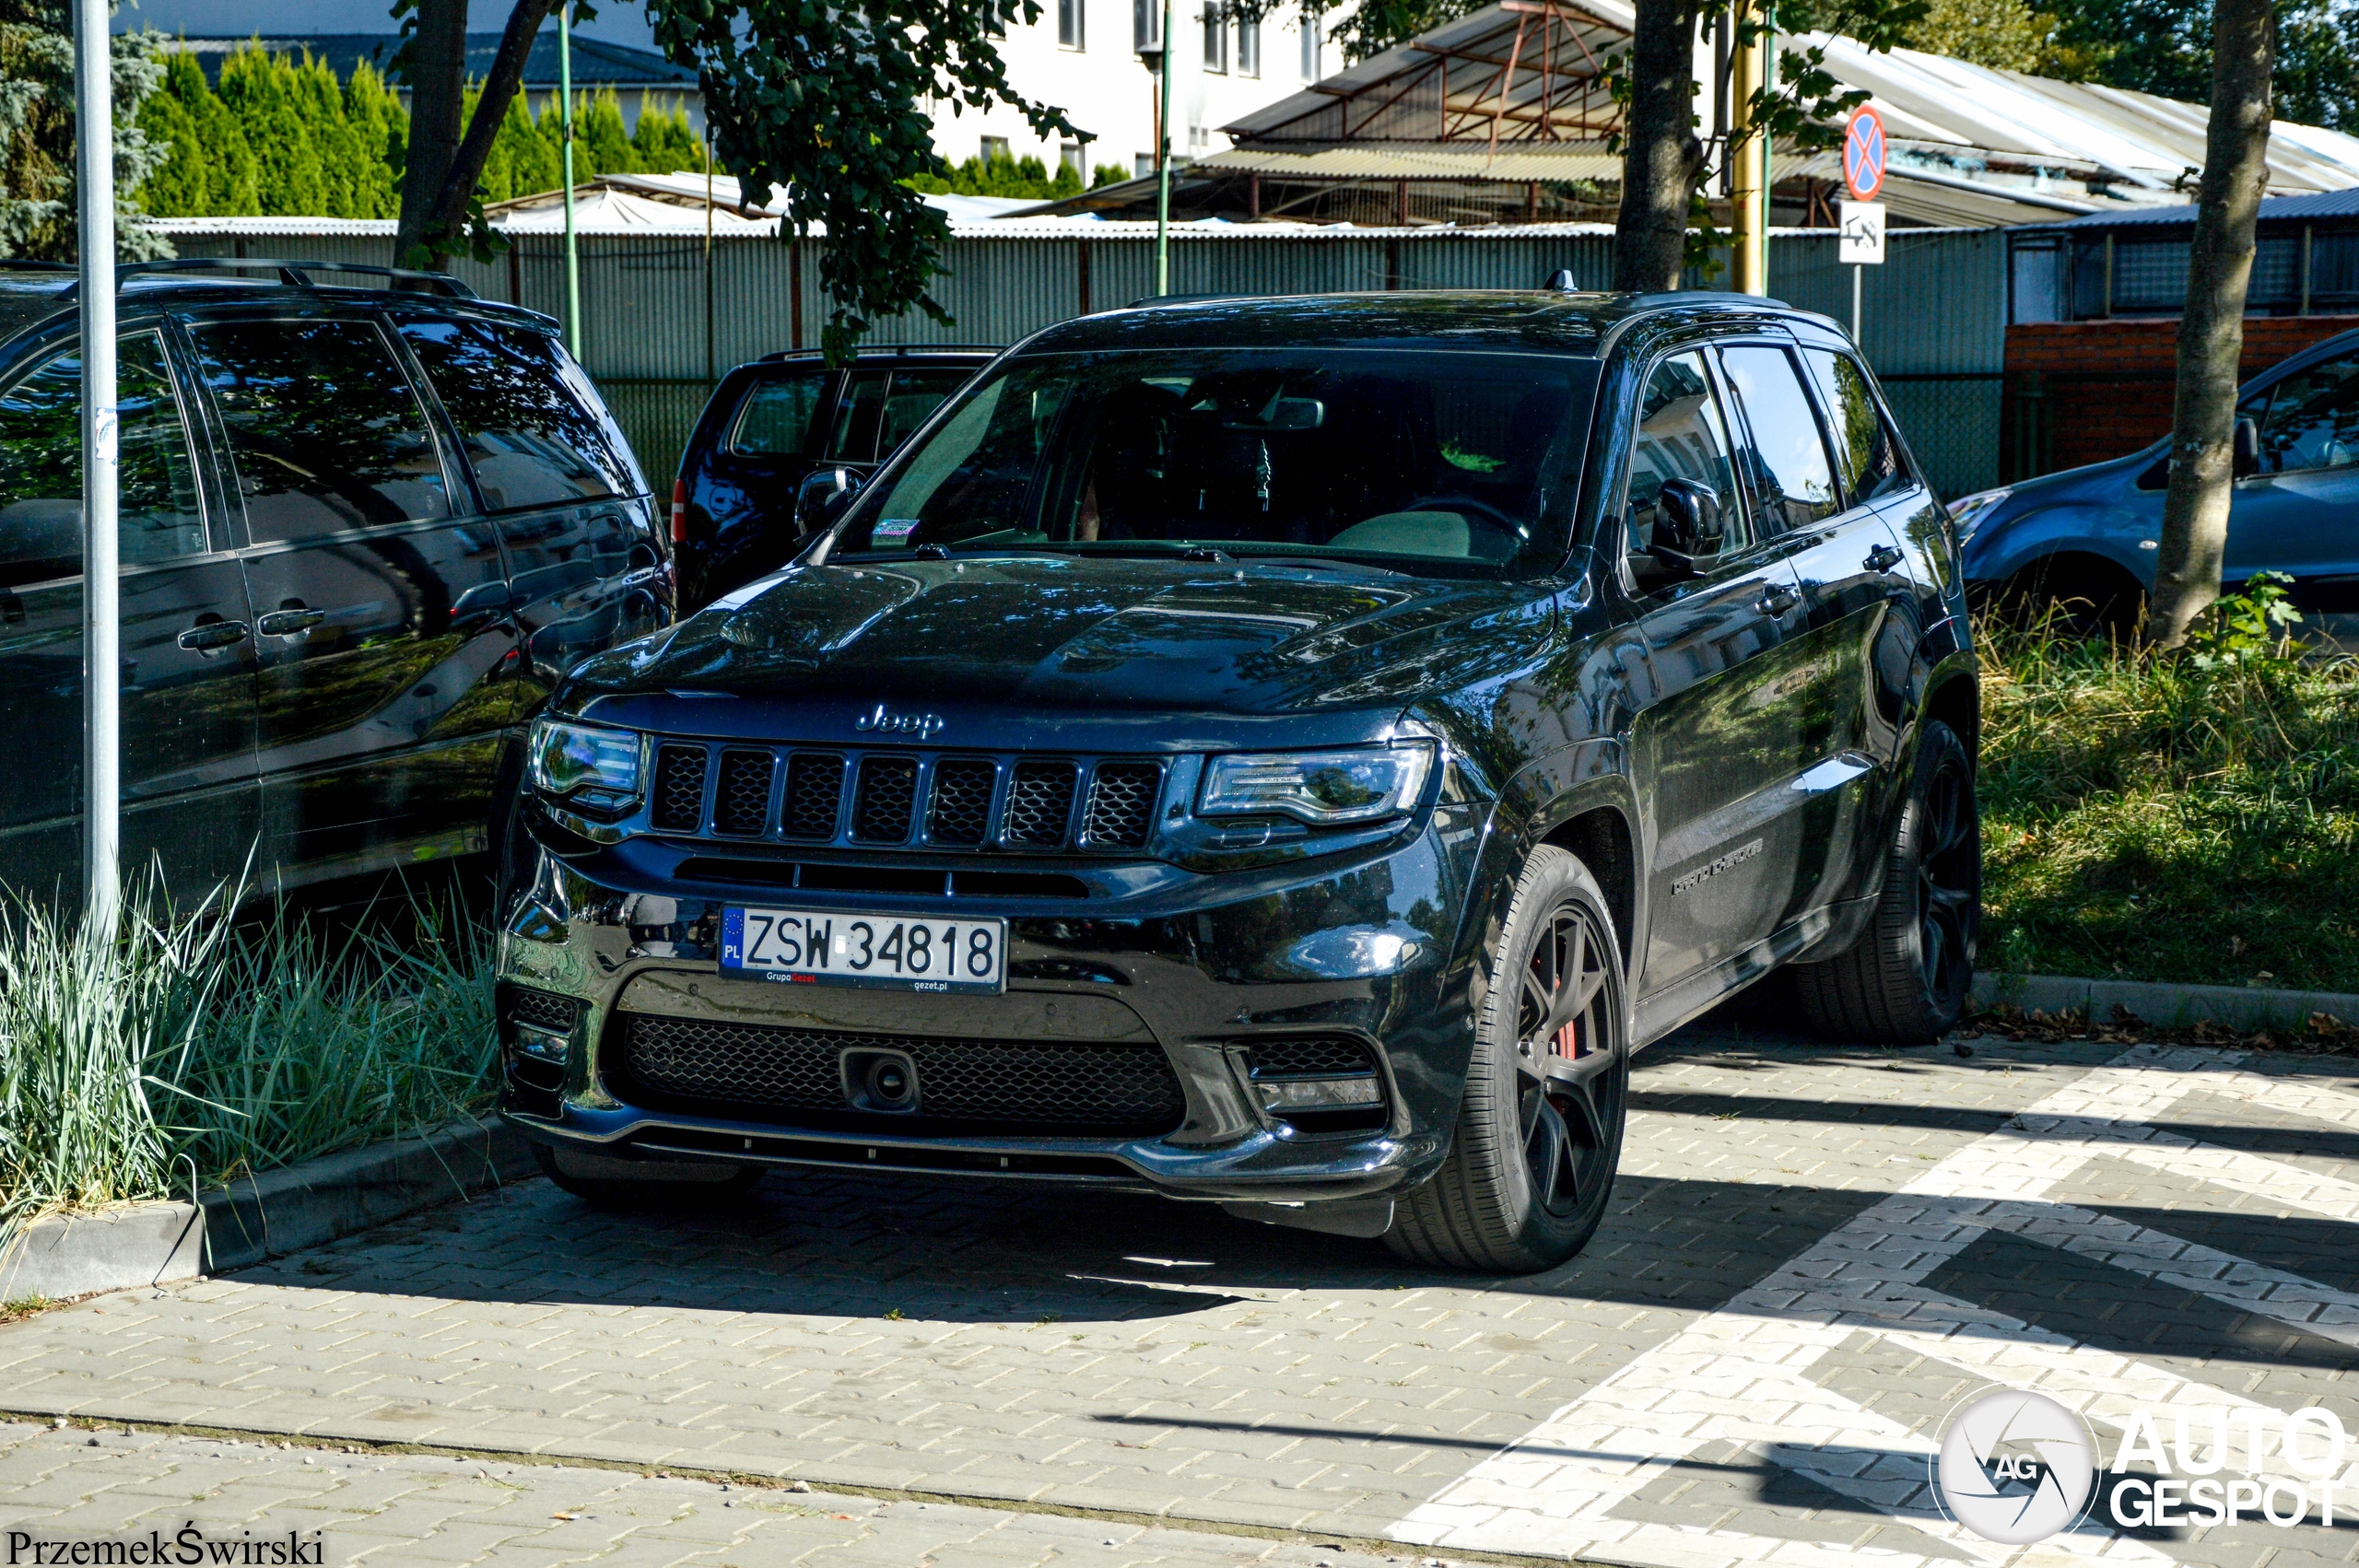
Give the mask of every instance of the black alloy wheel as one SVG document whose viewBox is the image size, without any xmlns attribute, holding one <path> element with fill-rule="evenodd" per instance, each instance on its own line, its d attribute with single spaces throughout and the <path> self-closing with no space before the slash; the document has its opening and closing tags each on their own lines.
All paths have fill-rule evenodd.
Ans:
<svg viewBox="0 0 2359 1568">
<path fill-rule="evenodd" d="M 1387 1243 L 1402 1256 L 1422 1263 L 1505 1272 L 1529 1272 L 1552 1268 L 1578 1254 L 1602 1221 L 1610 1197 L 1628 1110 L 1628 1036 L 1624 969 L 1619 941 L 1602 889 L 1579 860 L 1559 848 L 1535 848 L 1518 884 L 1494 953 L 1493 981 L 1477 1024 L 1450 1153 L 1432 1180 L 1400 1199 Z"/>
<path fill-rule="evenodd" d="M 1586 1194 L 1612 1183 L 1619 1125 L 1626 1107 L 1626 1075 L 1614 1072 L 1614 1052 L 1591 1048 L 1592 1043 L 1615 1039 L 1613 1024 L 1597 1016 L 1607 991 L 1605 969 L 1611 958 L 1585 907 L 1569 901 L 1555 910 L 1523 972 L 1517 1025 L 1518 1112 L 1533 1201 L 1552 1215 L 1570 1218 Z"/>
<path fill-rule="evenodd" d="M 1980 850 L 1973 760 L 1957 734 L 1944 721 L 1930 720 L 1922 728 L 1911 786 L 1899 812 L 1872 922 L 1854 946 L 1825 962 L 1795 965 L 1791 971 L 1796 998 L 1813 1030 L 1829 1037 L 1884 1044 L 1931 1044 L 1958 1024 L 1964 1013 L 1976 962 L 1980 914 Z"/>
</svg>

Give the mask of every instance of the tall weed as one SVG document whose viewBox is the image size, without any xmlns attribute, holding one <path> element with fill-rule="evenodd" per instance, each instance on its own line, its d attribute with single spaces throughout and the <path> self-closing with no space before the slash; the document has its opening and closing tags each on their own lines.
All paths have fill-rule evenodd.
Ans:
<svg viewBox="0 0 2359 1568">
<path fill-rule="evenodd" d="M 100 951 L 43 907 L 22 902 L 0 907 L 0 1241 L 43 1211 L 163 1196 L 449 1121 L 487 1103 L 494 1060 L 489 937 L 456 911 L 421 903 L 411 910 L 405 940 L 349 926 L 339 935 L 284 912 L 259 925 L 232 923 L 219 900 L 189 913 L 150 912 L 135 903 L 113 948 Z"/>
<path fill-rule="evenodd" d="M 1986 861 L 1985 968 L 2166 980 L 2359 991 L 2359 661 L 2303 649 L 2271 583 L 2224 598 L 2181 653 L 2062 637 L 2051 626 L 1983 626 L 1984 687 L 1981 790 Z"/>
</svg>

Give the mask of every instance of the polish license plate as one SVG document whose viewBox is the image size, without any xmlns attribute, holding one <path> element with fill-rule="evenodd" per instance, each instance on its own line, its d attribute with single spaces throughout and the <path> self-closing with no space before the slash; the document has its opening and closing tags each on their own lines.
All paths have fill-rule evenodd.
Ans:
<svg viewBox="0 0 2359 1568">
<path fill-rule="evenodd" d="M 790 983 L 849 986 L 930 992 L 1003 992 L 1006 933 L 1004 920 L 766 907 L 725 907 L 719 965 L 723 973 Z"/>
</svg>

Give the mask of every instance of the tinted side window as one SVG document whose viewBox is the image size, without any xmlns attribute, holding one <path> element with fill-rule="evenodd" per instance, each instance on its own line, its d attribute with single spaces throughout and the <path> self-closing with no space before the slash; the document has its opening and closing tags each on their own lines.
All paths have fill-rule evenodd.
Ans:
<svg viewBox="0 0 2359 1568">
<path fill-rule="evenodd" d="M 2260 434 L 2261 472 L 2271 473 L 2341 467 L 2359 461 L 2359 358 L 2329 361 L 2294 374 L 2276 384 Z"/>
<path fill-rule="evenodd" d="M 450 513 L 444 476 L 418 397 L 376 323 L 361 320 L 300 319 L 196 322 L 193 327 L 202 370 L 228 427 L 251 533 L 256 542 L 307 538 L 353 528 L 440 518 Z"/>
<path fill-rule="evenodd" d="M 1641 402 L 1632 453 L 1625 517 L 1628 552 L 1646 569 L 1657 519 L 1656 500 L 1665 483 L 1673 478 L 1693 479 L 1711 487 L 1719 496 L 1727 531 L 1725 551 L 1740 550 L 1747 543 L 1743 507 L 1738 499 L 1727 420 L 1701 356 L 1691 351 L 1662 361 L 1651 371 Z"/>
<path fill-rule="evenodd" d="M 905 370 L 894 372 L 881 415 L 878 454 L 884 457 L 898 448 L 940 404 L 968 380 L 969 372 L 955 370 Z"/>
<path fill-rule="evenodd" d="M 1748 472 L 1772 527 L 1783 529 L 1804 527 L 1834 513 L 1840 506 L 1829 457 L 1813 408 L 1799 379 L 1790 356 L 1779 347 L 1744 345 L 1724 348 L 1721 356 L 1751 435 Z"/>
<path fill-rule="evenodd" d="M 471 319 L 405 322 L 402 329 L 459 433 L 466 459 L 488 507 L 495 510 L 555 505 L 641 489 L 634 462 L 596 394 L 550 334 L 527 327 Z"/>
<path fill-rule="evenodd" d="M 77 347 L 54 354 L 0 396 L 0 575 L 16 583 L 72 575 L 81 570 L 80 360 Z M 119 552 L 124 563 L 154 562 L 203 552 L 207 546 L 186 427 L 158 333 L 145 331 L 122 336 L 118 351 L 119 456 Z"/>
<path fill-rule="evenodd" d="M 877 436 L 886 397 L 889 373 L 882 370 L 853 372 L 835 411 L 831 433 L 824 454 L 827 459 L 852 462 L 870 462 L 878 456 Z"/>
<path fill-rule="evenodd" d="M 813 422 L 824 402 L 830 373 L 816 369 L 756 381 L 744 401 L 729 444 L 733 451 L 749 455 L 789 456 L 804 453 L 811 436 Z"/>
<path fill-rule="evenodd" d="M 1886 429 L 1863 371 L 1852 358 L 1831 350 L 1809 348 L 1802 355 L 1835 420 L 1837 456 L 1852 504 L 1872 500 L 1901 486 L 1903 481 L 1895 446 Z"/>
</svg>

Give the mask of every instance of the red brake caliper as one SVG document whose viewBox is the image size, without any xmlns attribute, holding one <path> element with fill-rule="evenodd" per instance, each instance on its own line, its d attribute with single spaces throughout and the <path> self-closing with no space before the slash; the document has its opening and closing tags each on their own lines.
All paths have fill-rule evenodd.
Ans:
<svg viewBox="0 0 2359 1568">
<path fill-rule="evenodd" d="M 1567 1059 L 1577 1059 L 1579 1054 L 1579 1022 L 1576 1019 L 1566 1024 L 1555 1033 L 1553 1044 L 1554 1054 Z"/>
</svg>

